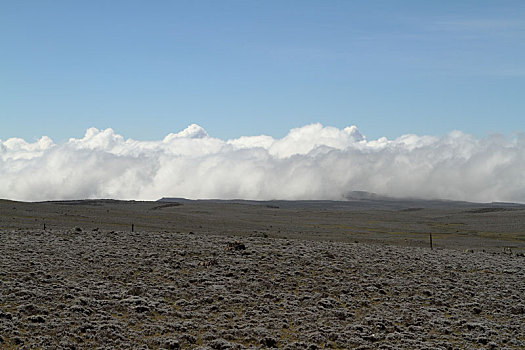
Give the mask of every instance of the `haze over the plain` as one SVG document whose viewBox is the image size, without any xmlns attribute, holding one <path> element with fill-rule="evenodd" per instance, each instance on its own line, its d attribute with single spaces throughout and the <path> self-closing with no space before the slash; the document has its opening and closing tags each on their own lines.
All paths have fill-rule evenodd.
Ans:
<svg viewBox="0 0 525 350">
<path fill-rule="evenodd" d="M 198 125 L 194 124 L 177 133 L 170 133 L 161 140 L 140 141 L 127 138 L 110 129 L 101 130 L 89 128 L 83 138 L 72 138 L 63 143 L 56 143 L 46 135 L 32 143 L 19 138 L 0 140 L 0 198 L 32 201 L 62 199 L 98 198 L 141 199 L 154 200 L 165 196 L 195 198 L 290 199 L 320 199 L 341 200 L 348 192 L 358 190 L 398 197 L 414 197 L 426 199 L 447 199 L 485 202 L 500 201 L 525 202 L 525 138 L 522 134 L 511 138 L 495 135 L 485 138 L 477 138 L 459 131 L 453 131 L 441 137 L 413 135 L 405 135 L 392 140 L 384 138 L 369 141 L 354 125 L 342 129 L 318 124 L 311 124 L 290 130 L 285 137 L 278 139 L 268 136 L 247 136 L 226 140 L 213 137 Z"/>
</svg>

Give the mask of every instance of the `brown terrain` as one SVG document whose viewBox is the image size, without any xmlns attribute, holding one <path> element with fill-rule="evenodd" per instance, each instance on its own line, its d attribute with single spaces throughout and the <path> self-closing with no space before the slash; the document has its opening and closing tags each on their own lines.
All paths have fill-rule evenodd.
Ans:
<svg viewBox="0 0 525 350">
<path fill-rule="evenodd" d="M 343 202 L 313 201 L 285 202 L 167 200 L 155 202 L 96 200 L 32 203 L 0 201 L 0 348 L 5 349 L 150 349 L 167 348 L 229 349 L 260 348 L 309 349 L 327 348 L 394 349 L 525 349 L 525 206 L 499 203 L 490 204 L 362 198 Z"/>
</svg>

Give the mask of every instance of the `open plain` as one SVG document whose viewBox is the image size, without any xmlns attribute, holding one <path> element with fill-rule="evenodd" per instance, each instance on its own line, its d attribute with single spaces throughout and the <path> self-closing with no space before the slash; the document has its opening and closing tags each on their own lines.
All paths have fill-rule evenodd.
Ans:
<svg viewBox="0 0 525 350">
<path fill-rule="evenodd" d="M 222 349 L 264 348 L 459 349 L 467 348 L 520 349 L 525 348 L 525 257 L 525 207 L 511 204 L 480 204 L 449 202 L 359 200 L 344 202 L 300 202 L 200 201 L 172 200 L 153 202 L 88 200 L 38 203 L 0 201 L 0 347 L 5 349 L 180 348 Z"/>
</svg>

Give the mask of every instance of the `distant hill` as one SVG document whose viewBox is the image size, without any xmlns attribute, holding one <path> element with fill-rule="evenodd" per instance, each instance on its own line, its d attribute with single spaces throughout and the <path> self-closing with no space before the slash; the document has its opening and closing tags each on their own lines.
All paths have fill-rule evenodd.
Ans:
<svg viewBox="0 0 525 350">
<path fill-rule="evenodd" d="M 490 203 L 476 203 L 463 201 L 441 200 L 429 200 L 409 198 L 398 198 L 383 196 L 373 193 L 362 191 L 353 191 L 344 196 L 345 200 L 338 201 L 322 200 L 271 200 L 263 201 L 253 200 L 231 199 L 226 200 L 220 199 L 207 199 L 193 200 L 182 198 L 162 197 L 158 202 L 196 203 L 200 202 L 257 205 L 265 206 L 270 208 L 303 209 L 311 208 L 316 209 L 363 210 L 398 210 L 411 211 L 425 209 L 459 209 L 472 210 L 472 212 L 489 212 L 493 209 L 500 210 L 525 209 L 525 204 L 496 202 Z"/>
</svg>

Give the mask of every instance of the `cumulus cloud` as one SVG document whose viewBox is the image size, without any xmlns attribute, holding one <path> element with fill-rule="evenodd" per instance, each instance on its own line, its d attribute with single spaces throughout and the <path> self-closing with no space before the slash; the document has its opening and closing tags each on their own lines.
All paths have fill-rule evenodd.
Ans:
<svg viewBox="0 0 525 350">
<path fill-rule="evenodd" d="M 315 124 L 293 129 L 283 138 L 275 139 L 269 136 L 245 136 L 230 140 L 222 140 L 211 136 L 200 126 L 194 124 L 182 131 L 168 134 L 164 139 L 156 141 L 139 141 L 123 137 L 111 129 L 99 130 L 93 127 L 87 130 L 84 137 L 57 144 L 45 136 L 31 144 L 17 137 L 0 142 L 0 198 L 34 201 L 43 200 L 92 198 L 146 199 L 153 200 L 162 197 L 272 199 L 321 199 L 342 200 L 349 191 L 366 191 L 397 197 L 435 198 L 484 202 L 499 201 L 525 202 L 525 137 L 519 136 L 509 139 L 498 135 L 479 139 L 456 130 L 442 137 L 407 135 L 391 140 L 384 138 L 368 141 L 354 125 L 343 129 Z"/>
</svg>

